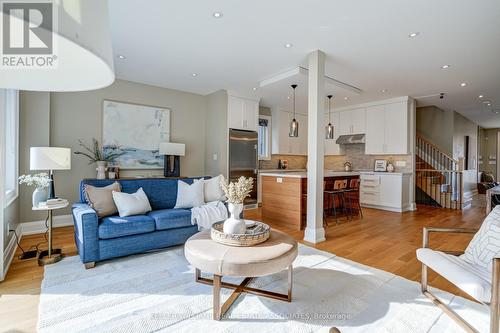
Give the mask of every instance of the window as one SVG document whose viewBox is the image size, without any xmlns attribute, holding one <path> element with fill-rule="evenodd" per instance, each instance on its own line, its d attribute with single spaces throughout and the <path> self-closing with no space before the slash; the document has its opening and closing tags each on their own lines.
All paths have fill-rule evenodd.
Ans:
<svg viewBox="0 0 500 333">
<path fill-rule="evenodd" d="M 4 157 L 5 169 L 4 167 L 5 193 L 6 206 L 16 199 L 18 195 L 18 163 L 19 121 L 19 92 L 16 90 L 8 90 L 3 90 L 4 99 L 3 104 L 5 118 L 4 119 L 4 143 L 5 141 Z"/>
<path fill-rule="evenodd" d="M 259 116 L 258 139 L 258 154 L 259 160 L 271 160 L 271 116 Z"/>
</svg>

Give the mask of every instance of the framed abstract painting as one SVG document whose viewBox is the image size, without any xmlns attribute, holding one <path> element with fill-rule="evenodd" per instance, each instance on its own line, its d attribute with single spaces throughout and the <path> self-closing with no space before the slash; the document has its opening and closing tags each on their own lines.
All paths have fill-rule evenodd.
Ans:
<svg viewBox="0 0 500 333">
<path fill-rule="evenodd" d="M 162 169 L 164 164 L 164 158 L 158 154 L 159 146 L 160 142 L 170 142 L 170 109 L 166 108 L 121 102 L 109 100 L 103 100 L 103 146 L 104 150 L 122 153 L 113 164 L 123 169 Z"/>
</svg>

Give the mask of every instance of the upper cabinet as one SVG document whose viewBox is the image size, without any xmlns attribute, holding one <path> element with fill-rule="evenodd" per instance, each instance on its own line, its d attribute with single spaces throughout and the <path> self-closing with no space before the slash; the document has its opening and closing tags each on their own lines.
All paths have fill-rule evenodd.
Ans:
<svg viewBox="0 0 500 333">
<path fill-rule="evenodd" d="M 366 137 L 365 154 L 409 154 L 409 105 L 407 101 L 395 103 L 371 106 L 366 108 Z"/>
<path fill-rule="evenodd" d="M 250 99 L 242 98 L 230 95 L 228 98 L 228 126 L 229 128 L 253 131 L 257 131 L 258 129 L 259 102 Z"/>
<path fill-rule="evenodd" d="M 307 116 L 302 114 L 296 114 L 296 119 L 299 125 L 299 137 L 289 137 L 289 127 L 293 117 L 293 114 L 289 112 L 281 110 L 273 110 L 272 113 L 272 154 L 307 155 L 307 133 L 308 127 L 307 120 Z"/>
<path fill-rule="evenodd" d="M 339 112 L 339 124 L 338 129 L 339 135 L 360 134 L 365 133 L 366 129 L 366 108 L 355 108 L 357 109 L 347 110 Z"/>
</svg>

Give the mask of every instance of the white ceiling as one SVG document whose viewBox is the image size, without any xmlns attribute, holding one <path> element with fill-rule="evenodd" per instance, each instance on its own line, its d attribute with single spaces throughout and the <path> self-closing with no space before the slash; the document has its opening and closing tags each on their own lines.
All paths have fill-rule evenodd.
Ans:
<svg viewBox="0 0 500 333">
<path fill-rule="evenodd" d="M 348 102 L 343 99 L 345 94 L 329 86 L 327 93 L 334 93 L 336 107 L 405 95 L 416 97 L 420 105 L 436 105 L 442 108 L 455 110 L 485 127 L 500 127 L 500 115 L 493 114 L 492 109 L 500 109 L 500 0 L 407 0 L 360 0 L 354 1 L 326 0 L 261 0 L 245 1 L 223 0 L 190 0 L 176 1 L 154 0 L 109 0 L 114 54 L 127 56 L 125 60 L 115 59 L 115 69 L 118 78 L 202 94 L 207 94 L 220 89 L 226 89 L 262 98 L 262 104 L 290 108 L 291 103 L 286 97 L 292 93 L 286 80 L 276 87 L 266 87 L 253 91 L 260 81 L 298 66 L 307 67 L 307 54 L 318 48 L 327 54 L 326 75 L 364 90 L 360 95 L 351 94 Z M 304 107 L 307 94 L 306 82 L 299 82 L 297 105 Z M 480 93 L 493 104 L 487 108 L 478 97 Z M 211 16 L 214 11 L 221 11 L 224 17 L 217 19 Z M 445 99 L 421 96 L 437 95 L 443 91 Z M 420 32 L 416 38 L 407 38 L 410 32 Z M 439 68 L 445 64 L 451 65 L 446 71 Z M 285 48 L 284 43 L 292 43 L 293 47 Z M 467 82 L 467 87 L 461 87 L 460 82 Z"/>
</svg>

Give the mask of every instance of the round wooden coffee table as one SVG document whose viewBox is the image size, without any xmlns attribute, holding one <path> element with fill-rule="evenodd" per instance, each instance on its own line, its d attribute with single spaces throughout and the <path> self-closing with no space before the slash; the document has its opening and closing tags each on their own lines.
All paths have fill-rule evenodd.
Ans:
<svg viewBox="0 0 500 333">
<path fill-rule="evenodd" d="M 185 256 L 189 263 L 196 268 L 195 278 L 196 282 L 213 285 L 213 319 L 220 320 L 238 297 L 243 292 L 285 301 L 291 302 L 292 292 L 292 264 L 298 254 L 298 246 L 296 241 L 288 235 L 276 230 L 271 230 L 270 238 L 265 242 L 252 247 L 236 247 L 224 245 L 213 241 L 210 236 L 210 231 L 204 231 L 196 234 L 187 240 L 185 247 Z M 247 286 L 253 278 L 276 273 L 288 268 L 288 294 L 282 294 Z M 224 304 L 220 307 L 220 287 L 235 290 Z M 243 281 L 239 285 L 221 281 L 223 276 L 244 277 Z M 201 272 L 213 274 L 213 279 L 201 277 Z"/>
</svg>

